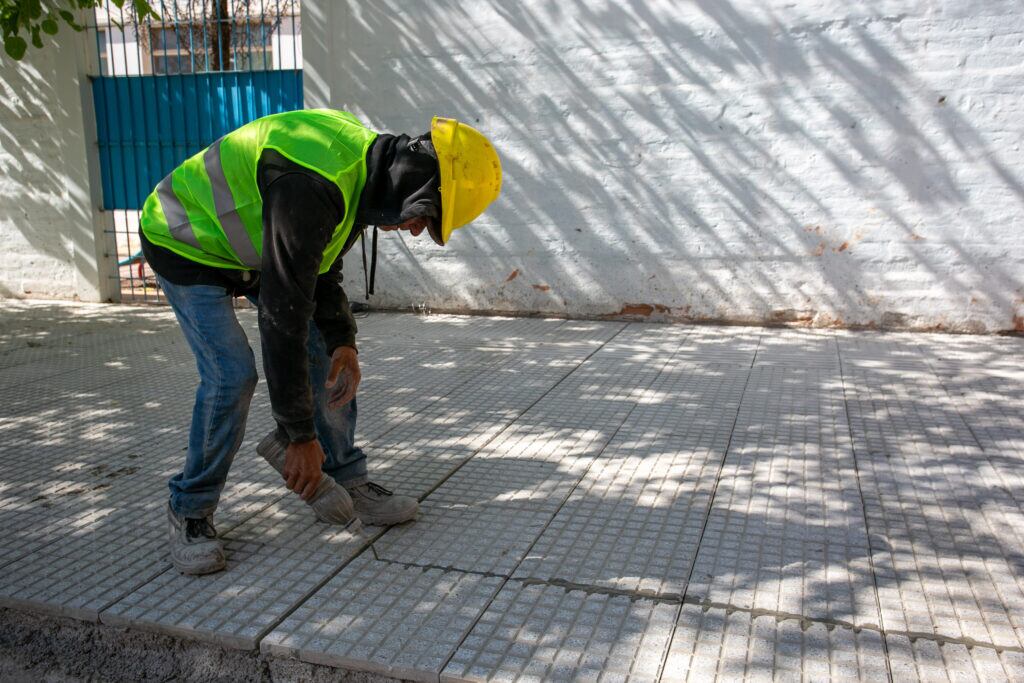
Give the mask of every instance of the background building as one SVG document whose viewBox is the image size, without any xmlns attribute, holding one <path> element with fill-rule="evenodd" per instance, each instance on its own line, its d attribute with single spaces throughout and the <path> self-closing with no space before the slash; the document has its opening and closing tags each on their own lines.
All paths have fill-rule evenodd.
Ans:
<svg viewBox="0 0 1024 683">
<path fill-rule="evenodd" d="M 444 249 L 390 235 L 382 243 L 377 305 L 435 310 L 524 312 L 577 316 L 618 316 L 688 321 L 714 320 L 981 331 L 1024 329 L 1024 252 L 1019 235 L 1024 209 L 1024 169 L 1019 122 L 1024 96 L 1024 18 L 1014 3 L 992 0 L 969 6 L 949 0 L 924 3 L 754 2 L 551 3 L 474 0 L 455 8 L 443 3 L 304 1 L 301 46 L 284 20 L 269 39 L 246 43 L 238 67 L 303 68 L 304 105 L 348 108 L 378 130 L 422 132 L 434 113 L 462 118 L 488 132 L 502 153 L 506 172 L 504 196 L 481 221 Z M 88 74 L 197 72 L 215 65 L 209 49 L 168 30 L 163 21 L 144 32 L 98 20 L 103 51 L 80 35 L 61 35 L 57 49 L 32 53 L 24 63 L 0 65 L 0 80 L 11 101 L 0 109 L 2 193 L 0 232 L 13 254 L 0 273 L 0 292 L 9 296 L 116 298 L 99 280 L 113 269 L 93 239 L 98 230 L 133 232 L 99 211 L 95 112 L 91 111 Z M 356 261 L 346 267 L 357 297 L 362 285 Z M 231 20 L 251 30 L 250 20 Z"/>
</svg>

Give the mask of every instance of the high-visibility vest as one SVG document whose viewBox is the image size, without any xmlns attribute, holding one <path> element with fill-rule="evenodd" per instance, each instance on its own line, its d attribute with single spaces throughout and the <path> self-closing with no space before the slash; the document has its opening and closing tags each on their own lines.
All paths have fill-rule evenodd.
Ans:
<svg viewBox="0 0 1024 683">
<path fill-rule="evenodd" d="M 337 258 L 353 227 L 359 197 L 366 180 L 366 153 L 377 134 L 363 126 L 352 114 L 331 110 L 302 110 L 272 115 L 255 120 L 220 138 L 203 151 L 186 160 L 159 183 L 146 200 L 140 219 L 140 227 L 149 241 L 197 262 L 216 267 L 249 270 L 260 269 L 262 249 L 262 201 L 257 184 L 257 166 L 264 149 L 272 148 L 295 163 L 310 169 L 337 185 L 345 201 L 345 217 L 336 227 L 323 255 L 319 271 L 325 273 Z"/>
</svg>

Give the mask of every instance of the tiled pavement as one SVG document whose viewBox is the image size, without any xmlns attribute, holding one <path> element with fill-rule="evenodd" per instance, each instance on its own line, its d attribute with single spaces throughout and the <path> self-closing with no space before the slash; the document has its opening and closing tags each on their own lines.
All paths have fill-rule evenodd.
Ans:
<svg viewBox="0 0 1024 683">
<path fill-rule="evenodd" d="M 1024 680 L 1024 339 L 678 326 L 530 319 L 374 314 L 361 320 L 360 437 L 379 481 L 423 500 L 417 523 L 355 534 L 318 524 L 253 451 L 271 422 L 265 390 L 260 390 L 217 518 L 230 555 L 226 573 L 187 578 L 171 570 L 164 551 L 163 482 L 180 464 L 195 381 L 192 358 L 167 309 L 3 302 L 0 316 L 0 605 L 161 632 L 313 663 L 419 680 L 722 680 L 775 678 L 898 680 Z M 242 310 L 239 317 L 255 341 L 254 315 Z"/>
</svg>

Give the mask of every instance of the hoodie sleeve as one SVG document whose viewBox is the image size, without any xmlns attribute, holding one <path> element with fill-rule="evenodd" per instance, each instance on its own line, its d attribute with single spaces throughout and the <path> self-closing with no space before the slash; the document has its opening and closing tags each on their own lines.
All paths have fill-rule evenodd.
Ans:
<svg viewBox="0 0 1024 683">
<path fill-rule="evenodd" d="M 323 252 L 338 222 L 339 208 L 317 180 L 304 173 L 284 173 L 268 184 L 263 193 L 263 219 L 264 227 L 259 304 L 259 324 L 264 361 L 264 372 L 269 390 L 273 416 L 287 433 L 291 443 L 315 439 L 313 397 L 308 375 L 307 341 L 310 321 L 323 319 L 334 340 L 347 338 L 349 330 L 354 340 L 355 324 L 349 325 L 345 314 L 339 310 L 329 315 L 327 302 L 320 303 L 320 297 L 332 298 L 337 306 L 340 287 L 340 268 L 335 278 L 317 276 Z"/>
<path fill-rule="evenodd" d="M 348 300 L 343 288 L 343 277 L 342 270 L 343 258 L 339 256 L 329 271 L 318 277 L 315 290 L 316 307 L 314 313 L 314 321 L 324 339 L 328 356 L 341 346 L 356 347 L 357 324 L 351 311 Z"/>
</svg>

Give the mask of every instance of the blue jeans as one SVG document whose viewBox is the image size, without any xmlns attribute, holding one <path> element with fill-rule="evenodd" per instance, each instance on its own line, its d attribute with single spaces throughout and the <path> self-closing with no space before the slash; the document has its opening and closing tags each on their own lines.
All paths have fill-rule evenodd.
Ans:
<svg viewBox="0 0 1024 683">
<path fill-rule="evenodd" d="M 258 379 L 254 356 L 245 334 L 236 317 L 231 296 L 224 287 L 205 285 L 180 286 L 156 276 L 177 318 L 196 360 L 200 383 L 196 393 L 184 470 L 169 480 L 171 506 L 177 514 L 187 517 L 202 517 L 214 512 L 234 457 L 242 442 L 250 404 Z M 331 365 L 324 339 L 311 321 L 308 335 L 309 377 L 314 397 L 316 433 L 326 456 L 322 470 L 338 482 L 349 485 L 365 482 L 367 473 L 365 453 L 353 443 L 358 408 L 355 399 L 341 409 L 328 409 L 325 383 Z"/>
</svg>

